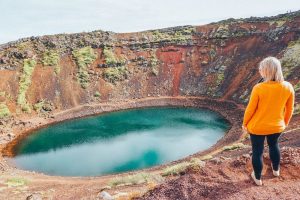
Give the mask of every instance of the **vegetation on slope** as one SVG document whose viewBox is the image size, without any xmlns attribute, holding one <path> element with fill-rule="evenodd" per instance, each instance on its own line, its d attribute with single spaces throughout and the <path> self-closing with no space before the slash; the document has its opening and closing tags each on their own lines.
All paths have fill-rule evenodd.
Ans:
<svg viewBox="0 0 300 200">
<path fill-rule="evenodd" d="M 286 79 L 287 78 L 291 75 L 293 70 L 297 67 L 300 67 L 300 40 L 295 41 L 291 42 L 290 42 L 287 48 L 284 53 L 283 57 L 281 59 L 282 64 L 283 68 L 283 72 Z"/>
<path fill-rule="evenodd" d="M 26 99 L 26 93 L 31 83 L 31 77 L 35 67 L 36 63 L 36 61 L 32 59 L 25 59 L 23 65 L 23 73 L 20 78 L 19 85 L 19 90 L 17 102 L 21 107 L 22 111 L 27 112 L 31 112 L 31 108 Z"/>
<path fill-rule="evenodd" d="M 48 50 L 50 51 L 46 51 L 43 55 L 43 57 L 42 62 L 44 66 L 52 66 L 56 67 L 54 69 L 55 74 L 59 74 L 60 70 L 59 61 L 59 54 L 54 50 Z"/>
<path fill-rule="evenodd" d="M 164 179 L 159 175 L 148 173 L 137 173 L 137 174 L 121 177 L 117 177 L 113 179 L 109 182 L 109 186 L 112 187 L 126 185 L 133 185 L 146 183 L 153 182 L 160 182 Z"/>
<path fill-rule="evenodd" d="M 89 84 L 89 78 L 88 69 L 89 65 L 95 61 L 97 55 L 95 51 L 89 46 L 87 47 L 82 47 L 84 48 L 74 50 L 72 53 L 78 67 L 78 71 L 77 76 L 79 84 L 80 82 L 81 87 L 85 89 Z"/>
<path fill-rule="evenodd" d="M 2 103 L 0 103 L 0 119 L 3 118 L 10 116 L 10 114 L 11 114 L 9 109 L 8 108 L 6 104 Z"/>
<path fill-rule="evenodd" d="M 124 66 L 121 67 L 109 68 L 104 71 L 103 75 L 104 79 L 112 83 L 116 83 L 114 82 L 119 81 L 126 79 L 128 75 L 128 71 L 126 67 Z"/>
<path fill-rule="evenodd" d="M 169 31 L 159 30 L 152 31 L 153 41 L 156 42 L 164 41 L 171 42 L 185 42 L 192 39 L 192 35 L 195 31 L 195 27 L 184 27 L 184 28 L 173 31 Z"/>
<path fill-rule="evenodd" d="M 158 70 L 159 65 L 159 61 L 156 56 L 155 53 L 152 52 L 151 54 L 150 63 L 151 70 L 153 74 L 157 76 L 159 73 L 159 68 Z"/>
<path fill-rule="evenodd" d="M 126 59 L 124 58 L 117 58 L 112 49 L 108 48 L 109 47 L 104 47 L 103 52 L 104 57 L 106 65 L 109 67 L 120 67 L 125 66 L 126 62 Z"/>
</svg>

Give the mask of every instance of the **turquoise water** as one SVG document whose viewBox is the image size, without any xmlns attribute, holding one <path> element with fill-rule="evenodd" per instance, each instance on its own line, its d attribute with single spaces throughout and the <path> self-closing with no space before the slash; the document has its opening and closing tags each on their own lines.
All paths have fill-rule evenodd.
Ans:
<svg viewBox="0 0 300 200">
<path fill-rule="evenodd" d="M 51 175 L 74 176 L 92 176 L 122 172 L 138 169 L 146 168 L 182 158 L 186 156 L 208 148 L 215 143 L 222 137 L 229 126 L 225 119 L 218 114 L 214 112 L 207 110 L 191 108 L 183 108 L 164 107 L 160 108 L 147 108 L 114 112 L 92 117 L 68 121 L 50 126 L 39 130 L 25 138 L 15 149 L 17 155 L 11 160 L 15 165 L 23 169 L 41 172 Z"/>
</svg>

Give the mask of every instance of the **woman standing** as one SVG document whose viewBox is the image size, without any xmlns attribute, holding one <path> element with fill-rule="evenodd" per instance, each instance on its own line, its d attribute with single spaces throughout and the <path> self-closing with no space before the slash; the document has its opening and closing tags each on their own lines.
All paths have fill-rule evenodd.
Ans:
<svg viewBox="0 0 300 200">
<path fill-rule="evenodd" d="M 268 57 L 259 63 L 259 72 L 263 79 L 263 82 L 256 84 L 253 88 L 248 105 L 245 111 L 243 123 L 243 129 L 249 132 L 252 145 L 252 160 L 253 170 L 251 176 L 257 185 L 262 185 L 261 175 L 263 166 L 263 159 L 264 141 L 266 137 L 269 148 L 269 154 L 272 162 L 273 176 L 280 176 L 280 152 L 278 144 L 278 140 L 281 134 L 288 125 L 293 113 L 294 105 L 294 90 L 292 85 L 288 82 L 284 81 L 280 61 L 274 57 Z"/>
</svg>

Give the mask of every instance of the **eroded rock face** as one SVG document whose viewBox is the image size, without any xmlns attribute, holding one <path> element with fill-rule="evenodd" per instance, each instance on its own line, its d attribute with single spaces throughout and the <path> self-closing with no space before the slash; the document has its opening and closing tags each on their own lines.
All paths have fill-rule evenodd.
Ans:
<svg viewBox="0 0 300 200">
<path fill-rule="evenodd" d="M 286 79 L 296 86 L 296 108 L 300 109 L 299 103 L 300 73 L 299 53 L 300 39 L 300 11 L 274 17 L 263 18 L 231 19 L 202 26 L 186 26 L 134 33 L 119 34 L 101 31 L 94 31 L 89 33 L 67 34 L 26 38 L 0 46 L 0 103 L 9 108 L 9 115 L 14 117 L 39 115 L 41 110 L 46 110 L 50 117 L 52 112 L 57 112 L 88 103 L 106 102 L 162 96 L 200 96 L 234 101 L 238 103 L 247 103 L 252 87 L 259 79 L 257 65 L 260 60 L 267 56 L 275 56 L 282 59 Z"/>
</svg>

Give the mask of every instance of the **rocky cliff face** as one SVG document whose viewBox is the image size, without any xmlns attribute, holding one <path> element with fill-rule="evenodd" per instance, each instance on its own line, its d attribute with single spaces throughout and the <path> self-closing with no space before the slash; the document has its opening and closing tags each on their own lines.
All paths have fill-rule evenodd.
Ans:
<svg viewBox="0 0 300 200">
<path fill-rule="evenodd" d="M 275 56 L 281 59 L 286 79 L 295 86 L 296 94 L 296 113 L 300 113 L 300 11 L 297 12 L 265 18 L 231 19 L 202 26 L 188 26 L 171 28 L 134 33 L 119 34 L 110 32 L 94 31 L 89 33 L 67 34 L 27 38 L 0 46 L 0 118 L 11 116 L 16 118 L 43 115 L 68 109 L 82 104 L 93 103 L 158 96 L 199 96 L 229 100 L 245 104 L 248 100 L 252 87 L 259 79 L 257 65 L 265 56 Z"/>
</svg>

